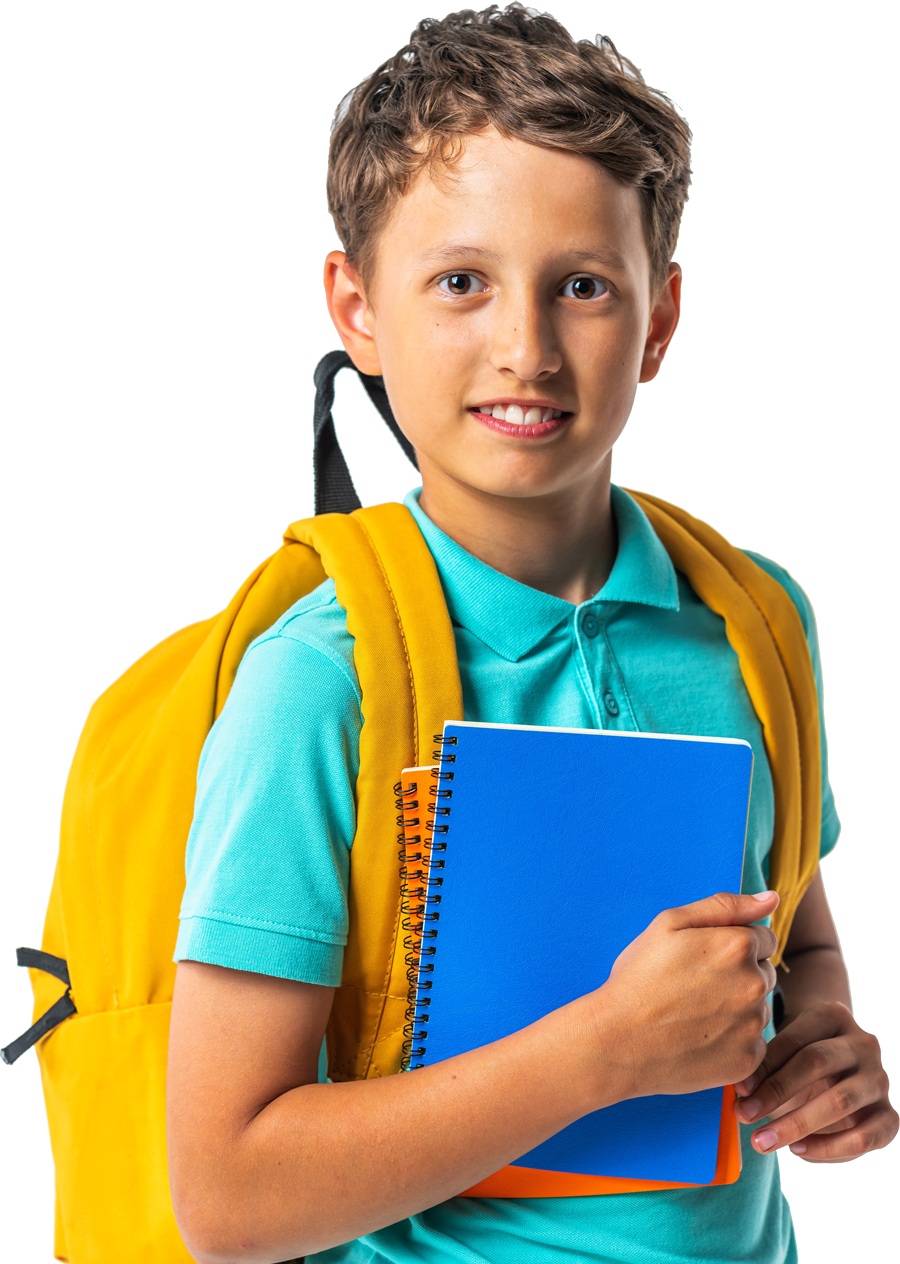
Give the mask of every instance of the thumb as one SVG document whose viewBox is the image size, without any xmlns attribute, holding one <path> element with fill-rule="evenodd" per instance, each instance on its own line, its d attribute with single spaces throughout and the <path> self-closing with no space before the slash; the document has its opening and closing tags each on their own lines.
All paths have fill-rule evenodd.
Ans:
<svg viewBox="0 0 900 1264">
<path fill-rule="evenodd" d="M 766 891 L 758 894 L 746 895 L 723 892 L 669 911 L 670 927 L 677 929 L 747 925 L 761 920 L 771 914 L 778 905 L 780 897 L 776 891 Z"/>
</svg>

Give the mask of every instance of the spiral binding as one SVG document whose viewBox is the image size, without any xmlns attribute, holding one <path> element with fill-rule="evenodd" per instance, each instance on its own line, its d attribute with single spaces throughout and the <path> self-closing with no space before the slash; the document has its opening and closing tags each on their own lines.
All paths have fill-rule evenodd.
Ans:
<svg viewBox="0 0 900 1264">
<path fill-rule="evenodd" d="M 436 765 L 405 787 L 399 781 L 394 787 L 401 881 L 401 931 L 407 969 L 407 999 L 401 1069 L 420 1069 L 422 1064 L 411 1060 L 424 1055 L 428 1031 L 430 997 L 421 994 L 430 991 L 433 981 L 421 976 L 433 974 L 436 945 L 432 941 L 437 938 L 443 878 L 445 843 L 434 836 L 448 833 L 448 825 L 435 819 L 451 814 L 446 801 L 452 798 L 452 790 L 441 784 L 454 776 Z M 456 745 L 457 738 L 434 737 L 438 749 L 431 755 L 436 761 L 455 762 L 455 756 L 442 754 L 442 745 Z M 430 782 L 426 790 L 419 791 L 422 781 Z"/>
</svg>

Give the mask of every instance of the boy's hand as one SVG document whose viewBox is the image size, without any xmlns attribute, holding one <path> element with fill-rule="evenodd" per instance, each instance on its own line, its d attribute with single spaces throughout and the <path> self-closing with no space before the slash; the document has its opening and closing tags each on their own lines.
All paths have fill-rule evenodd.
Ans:
<svg viewBox="0 0 900 1264">
<path fill-rule="evenodd" d="M 744 1123 L 768 1117 L 770 1121 L 754 1134 L 751 1141 L 758 1152 L 767 1153 L 787 1145 L 792 1152 L 811 1162 L 845 1162 L 889 1143 L 898 1132 L 898 1116 L 888 1100 L 888 1078 L 882 1066 L 879 1042 L 856 1023 L 850 1010 L 840 1002 L 826 1002 L 811 1006 L 772 1040 L 756 1072 L 735 1086 L 741 1100 L 735 1106 L 735 1114 Z"/>
<path fill-rule="evenodd" d="M 733 1082 L 756 1069 L 766 1050 L 762 1034 L 770 1016 L 767 997 L 775 985 L 775 971 L 767 959 L 777 947 L 774 933 L 765 926 L 751 924 L 769 915 L 778 904 L 776 892 L 755 895 L 720 894 L 661 914 L 618 956 L 608 981 L 599 992 L 615 1006 L 622 1049 L 627 1059 L 626 1096 L 685 1093 Z"/>
</svg>

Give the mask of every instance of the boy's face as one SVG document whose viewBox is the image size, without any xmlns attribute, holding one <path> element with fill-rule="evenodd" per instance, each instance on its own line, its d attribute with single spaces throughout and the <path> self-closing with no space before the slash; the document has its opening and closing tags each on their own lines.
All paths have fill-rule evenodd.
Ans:
<svg viewBox="0 0 900 1264">
<path fill-rule="evenodd" d="M 637 191 L 622 185 L 589 159 L 504 138 L 492 130 L 469 138 L 457 165 L 433 178 L 426 168 L 398 204 L 380 236 L 367 291 L 338 251 L 329 257 L 325 278 L 333 320 L 357 367 L 370 374 L 382 373 L 397 421 L 417 450 L 426 490 L 435 479 L 490 496 L 551 499 L 593 486 L 608 467 L 611 449 L 629 416 L 638 382 L 654 377 L 677 322 L 680 274 L 674 264 L 660 298 L 652 301 L 649 260 Z"/>
</svg>

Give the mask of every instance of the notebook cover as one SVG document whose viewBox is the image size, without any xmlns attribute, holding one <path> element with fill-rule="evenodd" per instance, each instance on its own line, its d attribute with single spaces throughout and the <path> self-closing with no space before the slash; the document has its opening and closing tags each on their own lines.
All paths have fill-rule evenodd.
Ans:
<svg viewBox="0 0 900 1264">
<path fill-rule="evenodd" d="M 451 813 L 439 838 L 446 843 L 431 988 L 419 991 L 416 1029 L 429 1032 L 418 1044 L 412 1065 L 429 1065 L 507 1035 L 604 982 L 618 953 L 661 911 L 724 890 L 740 890 L 752 757 L 750 746 L 743 741 L 584 730 L 561 730 L 455 722 L 445 725 L 441 786 L 452 790 Z M 552 1173 L 638 1182 L 702 1185 L 716 1180 L 724 1095 L 721 1088 L 694 1094 L 633 1099 L 585 1116 L 515 1161 L 511 1168 L 539 1172 L 552 1183 Z"/>
<path fill-rule="evenodd" d="M 519 1165 L 509 1165 L 463 1192 L 460 1196 L 477 1197 L 572 1197 L 656 1191 L 674 1188 L 697 1188 L 701 1186 L 683 1182 L 642 1180 L 608 1176 L 561 1172 L 529 1168 Z M 739 1129 L 733 1110 L 736 1095 L 733 1086 L 729 1085 L 722 1092 L 717 1159 L 714 1179 L 705 1187 L 734 1183 L 739 1179 L 742 1163 Z"/>
</svg>

